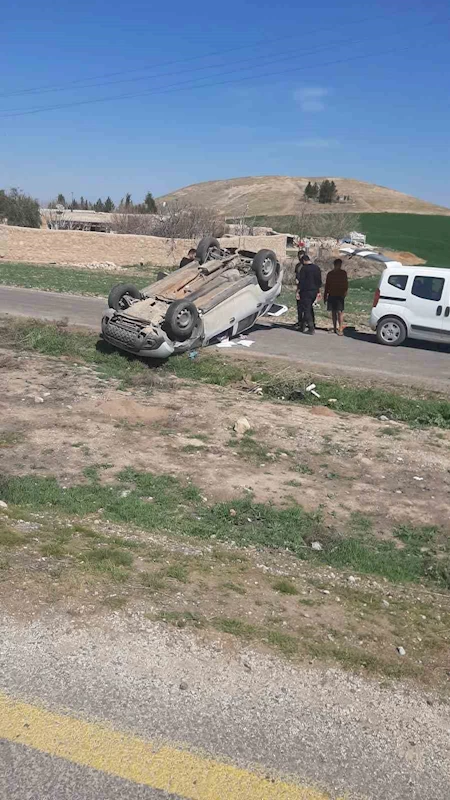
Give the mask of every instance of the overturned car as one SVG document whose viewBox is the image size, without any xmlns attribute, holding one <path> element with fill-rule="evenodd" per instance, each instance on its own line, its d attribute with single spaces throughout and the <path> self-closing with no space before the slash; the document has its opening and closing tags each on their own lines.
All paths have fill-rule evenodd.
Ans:
<svg viewBox="0 0 450 800">
<path fill-rule="evenodd" d="M 102 333 L 105 340 L 120 349 L 146 357 L 162 358 L 208 344 L 211 340 L 221 335 L 233 336 L 251 328 L 257 319 L 268 311 L 281 290 L 282 269 L 273 251 L 264 249 L 256 253 L 235 248 L 223 249 L 217 239 L 206 237 L 199 244 L 196 251 L 196 260 L 158 280 L 141 291 L 131 284 L 119 284 L 112 288 L 108 300 L 108 309 L 102 318 Z"/>
</svg>

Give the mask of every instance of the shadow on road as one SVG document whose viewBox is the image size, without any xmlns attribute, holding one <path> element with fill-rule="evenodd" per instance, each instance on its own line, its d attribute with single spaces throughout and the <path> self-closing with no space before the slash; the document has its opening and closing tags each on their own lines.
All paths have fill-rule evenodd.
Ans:
<svg viewBox="0 0 450 800">
<path fill-rule="evenodd" d="M 450 345 L 443 343 L 437 343 L 411 339 L 407 339 L 400 347 L 400 349 L 404 348 L 422 351 L 443 352 L 450 352 Z M 383 347 L 377 341 L 375 334 L 358 331 L 353 327 L 347 327 L 344 332 L 344 336 L 357 341 L 368 342 Z"/>
<path fill-rule="evenodd" d="M 407 339 L 400 348 L 400 350 L 405 348 L 411 350 L 438 352 L 446 353 L 450 352 L 450 344 L 424 341 L 411 339 Z M 376 345 L 381 348 L 384 347 L 377 342 L 375 333 L 359 331 L 354 326 L 347 326 L 344 331 L 344 337 L 358 341 Z M 248 333 L 271 330 L 296 331 L 296 323 L 268 322 L 266 323 L 256 323 Z M 329 328 L 324 328 L 317 325 L 316 330 L 320 332 L 327 332 L 332 334 Z"/>
</svg>

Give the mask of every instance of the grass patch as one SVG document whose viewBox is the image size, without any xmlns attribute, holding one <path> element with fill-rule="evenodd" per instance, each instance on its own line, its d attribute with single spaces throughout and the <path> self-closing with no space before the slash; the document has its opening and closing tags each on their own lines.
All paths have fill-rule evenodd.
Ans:
<svg viewBox="0 0 450 800">
<path fill-rule="evenodd" d="M 89 333 L 76 333 L 62 326 L 31 321 L 18 321 L 0 326 L 3 345 L 38 352 L 55 357 L 68 356 L 96 366 L 104 377 L 120 379 L 123 388 L 132 385 L 136 377 L 144 379 L 157 369 L 160 377 L 166 376 L 182 378 L 223 386 L 234 384 L 249 376 L 249 364 L 240 365 L 206 352 L 196 359 L 181 356 L 170 359 L 163 365 L 153 365 L 116 350 Z M 447 399 L 431 396 L 409 396 L 376 388 L 361 388 L 344 381 L 320 380 L 321 403 L 325 405 L 331 397 L 335 399 L 334 409 L 355 414 L 379 417 L 381 415 L 419 427 L 433 426 L 450 429 L 450 404 Z M 304 396 L 305 383 L 310 379 L 308 375 L 294 372 L 292 376 L 283 379 L 264 371 L 256 371 L 250 376 L 263 387 L 264 397 L 307 405 L 316 405 L 315 399 L 308 394 Z M 248 456 L 258 458 L 266 456 L 266 451 L 260 451 L 251 436 L 242 438 L 240 447 L 247 448 Z"/>
<path fill-rule="evenodd" d="M 143 586 L 152 592 L 160 591 L 165 589 L 166 585 L 161 575 L 154 573 L 148 572 L 144 572 L 141 576 L 141 582 Z"/>
<path fill-rule="evenodd" d="M 77 515 L 82 508 L 85 514 L 96 513 L 113 522 L 134 524 L 143 530 L 196 537 L 200 539 L 235 543 L 239 547 L 251 545 L 291 551 L 298 558 L 362 573 L 380 575 L 394 582 L 425 582 L 450 588 L 450 539 L 437 527 L 399 526 L 393 530 L 391 539 L 378 539 L 374 532 L 371 518 L 360 514 L 353 515 L 345 535 L 337 532 L 323 522 L 320 510 L 314 513 L 308 512 L 293 501 L 289 506 L 280 508 L 269 504 L 257 503 L 250 498 L 206 505 L 196 487 L 167 475 L 160 476 L 126 469 L 119 474 L 115 482 L 104 485 L 95 482 L 79 484 L 63 489 L 54 478 L 31 476 L 4 478 L 0 481 L 0 494 L 8 503 L 35 510 L 45 508 L 71 515 Z M 129 543 L 121 540 L 90 539 L 93 533 L 89 531 L 82 536 L 96 544 L 79 556 L 89 568 L 113 573 L 117 580 L 134 563 Z M 183 582 L 187 577 L 186 566 L 175 564 L 166 569 L 164 575 Z M 68 528 L 57 534 L 55 541 L 63 544 L 72 534 L 73 529 Z M 319 539 L 323 545 L 323 551 L 313 551 L 309 545 Z M 4 541 L 19 545 L 18 541 L 7 532 Z M 127 497 L 122 497 L 124 482 L 131 488 Z M 145 501 L 151 493 L 153 503 Z M 403 545 L 396 546 L 395 539 Z"/>
<path fill-rule="evenodd" d="M 257 632 L 257 627 L 238 619 L 217 617 L 212 620 L 213 627 L 222 632 L 248 639 L 254 638 Z"/>
<path fill-rule="evenodd" d="M 172 564 L 166 569 L 164 573 L 166 577 L 174 579 L 184 584 L 188 582 L 188 571 L 186 567 L 182 565 L 178 564 Z"/>
<path fill-rule="evenodd" d="M 254 438 L 251 431 L 247 431 L 242 437 L 232 437 L 227 444 L 234 449 L 240 457 L 253 463 L 260 464 L 270 460 L 270 456 L 266 446 L 265 446 Z"/>
<path fill-rule="evenodd" d="M 292 656 L 296 654 L 298 650 L 298 641 L 294 636 L 275 630 L 271 630 L 267 632 L 267 640 L 270 646 L 277 648 L 286 656 Z"/>
<path fill-rule="evenodd" d="M 7 432 L 9 431 L 0 431 L 0 448 L 6 448 L 13 447 L 17 444 L 23 442 L 25 437 L 23 433 L 15 431 Z"/>
<path fill-rule="evenodd" d="M 140 290 L 156 279 L 157 268 L 151 270 L 144 274 L 132 274 L 119 271 L 111 272 L 70 268 L 55 266 L 44 266 L 40 265 L 5 262 L 0 262 L 0 284 L 13 286 L 84 295 L 97 295 L 107 297 L 112 287 L 119 283 L 134 283 Z"/>
<path fill-rule="evenodd" d="M 169 611 L 158 613 L 157 619 L 180 628 L 183 628 L 190 624 L 197 628 L 203 627 L 205 623 L 204 618 L 199 613 L 187 611 L 180 612 L 176 611 L 169 612 Z"/>
<path fill-rule="evenodd" d="M 120 610 L 124 608 L 128 601 L 128 597 L 123 596 L 112 595 L 114 596 L 108 596 L 103 599 L 103 604 L 111 610 Z"/>
<path fill-rule="evenodd" d="M 200 445 L 188 444 L 184 446 L 183 445 L 182 452 L 183 452 L 187 454 L 196 454 L 205 449 L 204 445 Z"/>
<path fill-rule="evenodd" d="M 279 579 L 273 583 L 274 590 L 282 594 L 289 595 L 297 595 L 298 593 L 296 588 L 289 580 L 285 579 Z"/>
<path fill-rule="evenodd" d="M 4 525 L 0 519 L 0 547 L 16 547 L 20 545 L 24 542 L 24 537 L 18 533 Z"/>
<path fill-rule="evenodd" d="M 399 437 L 401 433 L 399 429 L 395 427 L 386 426 L 384 427 L 379 429 L 378 433 L 376 434 L 379 436 L 384 436 Z"/>
<path fill-rule="evenodd" d="M 57 541 L 45 543 L 40 548 L 42 554 L 46 557 L 55 557 L 59 558 L 63 557 L 67 555 L 67 551 L 64 547 L 62 543 Z"/>
<path fill-rule="evenodd" d="M 222 583 L 222 588 L 229 590 L 241 595 L 245 595 L 246 594 L 246 590 L 245 588 L 230 581 L 223 584 Z"/>
<path fill-rule="evenodd" d="M 108 546 L 108 547 L 97 548 L 83 553 L 83 559 L 93 566 L 101 565 L 106 562 L 108 562 L 117 566 L 131 566 L 133 562 L 133 558 L 131 554 L 118 548 Z"/>
</svg>

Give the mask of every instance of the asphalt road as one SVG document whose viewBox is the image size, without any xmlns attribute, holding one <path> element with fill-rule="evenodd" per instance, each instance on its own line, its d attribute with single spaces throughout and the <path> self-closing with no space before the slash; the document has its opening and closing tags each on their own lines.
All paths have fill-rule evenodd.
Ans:
<svg viewBox="0 0 450 800">
<path fill-rule="evenodd" d="M 143 615 L 110 614 L 107 618 L 46 614 L 30 620 L 3 615 L 0 624 L 0 798 L 10 800 L 136 800 L 174 797 L 202 800 L 326 800 L 365 798 L 369 800 L 447 800 L 450 781 L 450 719 L 448 703 L 418 692 L 330 670 L 301 667 L 250 651 L 240 655 L 218 641 L 202 644 L 189 633 L 151 622 Z"/>
<path fill-rule="evenodd" d="M 424 385 L 431 389 L 448 390 L 450 386 L 450 346 L 411 342 L 399 348 L 389 348 L 379 345 L 372 334 L 359 333 L 350 328 L 342 338 L 319 329 L 314 337 L 302 335 L 290 327 L 279 323 L 267 325 L 259 325 L 248 334 L 255 344 L 247 350 L 240 347 L 220 351 L 225 354 L 247 354 L 282 358 L 324 373 L 342 373 L 358 377 L 363 376 L 386 382 Z M 102 299 L 19 288 L 0 286 L 0 313 L 51 320 L 67 319 L 69 323 L 99 330 L 101 314 L 107 304 Z"/>
</svg>

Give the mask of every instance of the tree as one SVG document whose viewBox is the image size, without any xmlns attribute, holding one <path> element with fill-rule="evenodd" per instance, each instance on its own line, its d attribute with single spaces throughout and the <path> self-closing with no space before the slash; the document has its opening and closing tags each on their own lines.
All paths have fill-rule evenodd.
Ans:
<svg viewBox="0 0 450 800">
<path fill-rule="evenodd" d="M 124 206 L 127 210 L 128 208 L 129 210 L 132 205 L 132 201 L 130 192 L 125 195 Z"/>
<path fill-rule="evenodd" d="M 108 196 L 105 201 L 104 204 L 103 210 L 106 212 L 110 213 L 115 210 L 115 205 L 111 198 Z"/>
<path fill-rule="evenodd" d="M 330 181 L 327 179 L 321 183 L 318 197 L 319 203 L 324 204 L 328 204 L 337 202 L 338 198 L 337 189 L 334 181 Z"/>
<path fill-rule="evenodd" d="M 99 198 L 96 202 L 93 207 L 93 210 L 97 212 L 103 212 L 104 210 L 104 206 L 103 202 L 101 198 Z"/>
<path fill-rule="evenodd" d="M 16 188 L 12 188 L 8 193 L 0 189 L 0 220 L 5 218 L 8 225 L 37 228 L 41 228 L 41 219 L 38 201 L 26 195 Z"/>
<path fill-rule="evenodd" d="M 57 204 L 63 205 L 65 208 L 66 204 L 66 201 L 64 195 L 60 193 L 57 197 Z"/>
<path fill-rule="evenodd" d="M 307 201 L 313 198 L 313 186 L 309 180 L 308 183 L 304 191 L 304 197 Z"/>
<path fill-rule="evenodd" d="M 157 212 L 157 208 L 156 203 L 151 192 L 148 192 L 145 197 L 144 204 L 144 205 L 146 209 L 146 213 L 152 213 L 152 214 Z"/>
</svg>

